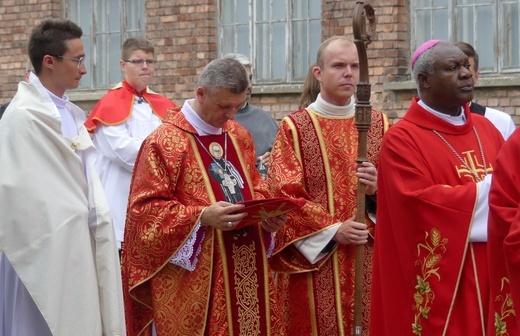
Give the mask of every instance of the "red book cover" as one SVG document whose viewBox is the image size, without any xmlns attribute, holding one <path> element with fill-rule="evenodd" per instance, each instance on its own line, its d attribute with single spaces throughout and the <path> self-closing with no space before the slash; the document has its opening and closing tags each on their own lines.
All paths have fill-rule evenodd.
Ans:
<svg viewBox="0 0 520 336">
<path fill-rule="evenodd" d="M 246 212 L 249 214 L 233 229 L 237 230 L 262 221 L 269 218 L 275 217 L 301 207 L 307 202 L 304 198 L 298 198 L 298 199 L 283 197 L 279 197 L 277 198 L 273 198 L 254 200 L 239 202 L 236 204 L 243 204 L 246 206 L 239 212 Z"/>
</svg>

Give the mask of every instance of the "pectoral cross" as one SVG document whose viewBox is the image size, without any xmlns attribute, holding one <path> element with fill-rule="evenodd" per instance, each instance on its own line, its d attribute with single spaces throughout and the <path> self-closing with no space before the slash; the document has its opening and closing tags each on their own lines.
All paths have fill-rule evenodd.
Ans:
<svg viewBox="0 0 520 336">
<path fill-rule="evenodd" d="M 488 170 L 482 164 L 478 163 L 478 157 L 475 155 L 473 150 L 470 151 L 467 151 L 462 153 L 464 156 L 465 166 L 460 168 L 456 168 L 459 177 L 462 177 L 464 175 L 470 175 L 474 177 L 479 176 L 485 176 Z"/>
<path fill-rule="evenodd" d="M 235 189 L 235 185 L 236 183 L 231 179 L 231 175 L 224 173 L 224 180 L 222 181 L 222 185 L 226 187 L 230 190 L 231 194 L 235 194 L 236 193 Z"/>
</svg>

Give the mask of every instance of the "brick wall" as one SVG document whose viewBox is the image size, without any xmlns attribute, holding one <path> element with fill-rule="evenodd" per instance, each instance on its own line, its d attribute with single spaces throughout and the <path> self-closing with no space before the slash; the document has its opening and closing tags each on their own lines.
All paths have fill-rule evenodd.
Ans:
<svg viewBox="0 0 520 336">
<path fill-rule="evenodd" d="M 204 66 L 217 56 L 217 0 L 150 0 L 146 2 L 146 37 L 152 40 L 156 47 L 156 57 L 160 62 L 157 67 L 153 88 L 179 104 L 192 97 L 197 77 Z M 392 119 L 397 120 L 404 115 L 412 97 L 416 92 L 410 81 L 409 64 L 410 54 L 409 15 L 408 0 L 380 0 L 374 2 L 377 21 L 377 34 L 367 51 L 369 59 L 369 75 L 372 86 L 371 103 L 373 107 L 386 113 Z M 62 0 L 0 0 L 0 83 L 2 87 L 0 94 L 0 104 L 9 101 L 16 89 L 16 85 L 23 77 L 27 55 L 27 40 L 33 25 L 48 17 L 60 17 L 62 11 Z M 352 18 L 356 1 L 332 0 L 322 0 L 322 40 L 334 35 L 344 35 L 352 36 Z M 516 123 L 520 125 L 520 88 L 512 86 L 478 87 L 475 91 L 475 100 L 481 104 L 495 107 L 513 115 Z M 255 87 L 251 103 L 263 108 L 279 120 L 288 113 L 297 109 L 299 94 L 298 89 L 282 93 L 260 93 L 273 91 L 265 90 Z M 85 101 L 75 101 L 88 112 L 96 100 Z M 404 88 L 395 88 L 390 84 L 399 82 L 409 82 Z"/>
<path fill-rule="evenodd" d="M 2 104 L 9 101 L 16 92 L 17 85 L 24 77 L 27 59 L 27 44 L 33 26 L 38 23 L 43 19 L 54 17 L 60 17 L 61 9 L 61 0 L 0 0 L 0 83 L 2 90 L 0 90 L 0 103 Z"/>
<path fill-rule="evenodd" d="M 198 75 L 209 61 L 217 57 L 216 0 L 163 0 L 161 1 L 146 1 L 147 16 L 146 27 L 147 37 L 154 42 L 156 56 L 160 63 L 156 70 L 155 85 L 153 89 L 166 95 L 178 104 L 182 104 L 183 100 L 192 97 Z"/>
</svg>

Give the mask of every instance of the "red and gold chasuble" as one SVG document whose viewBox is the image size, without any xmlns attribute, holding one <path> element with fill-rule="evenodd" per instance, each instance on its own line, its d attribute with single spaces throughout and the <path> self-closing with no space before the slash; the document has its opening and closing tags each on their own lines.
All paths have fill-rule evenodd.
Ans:
<svg viewBox="0 0 520 336">
<path fill-rule="evenodd" d="M 493 181 L 489 197 L 490 208 L 488 234 L 488 243 L 490 286 L 490 310 L 488 322 L 488 335 L 503 335 L 516 336 L 520 335 L 520 329 L 518 324 L 520 309 L 520 273 L 520 213 L 519 209 L 520 201 L 520 177 L 519 173 L 520 161 L 520 131 L 516 130 L 501 149 L 497 159 L 493 176 Z"/>
<path fill-rule="evenodd" d="M 268 180 L 273 184 L 275 192 L 274 196 L 301 197 L 307 199 L 307 203 L 300 209 L 289 213 L 287 223 L 276 235 L 275 251 L 270 261 L 272 267 L 277 273 L 278 288 L 288 334 L 293 335 L 351 335 L 353 321 L 354 263 L 355 247 L 346 245 L 337 246 L 323 259 L 313 265 L 294 247 L 293 243 L 323 230 L 336 223 L 352 217 L 356 207 L 357 179 L 355 175 L 358 135 L 353 118 L 329 118 L 320 116 L 309 110 L 302 110 L 291 114 L 282 121 L 280 130 L 274 144 Z M 385 115 L 372 111 L 372 127 L 368 133 L 368 159 L 377 166 L 378 160 L 378 149 L 389 123 Z M 363 323 L 365 327 L 365 336 L 368 331 L 368 315 L 372 243 L 366 246 L 364 307 L 368 309 L 363 312 Z"/>
<path fill-rule="evenodd" d="M 443 335 L 486 335 L 489 299 L 489 287 L 486 242 L 469 242 L 479 189 L 476 183 L 488 173 L 492 173 L 497 153 L 503 142 L 502 136 L 487 119 L 470 113 L 468 107 L 464 107 L 466 123 L 460 126 L 453 125 L 424 110 L 415 98 L 404 118 L 393 126 L 386 134 L 382 145 L 378 170 L 378 205 L 376 218 L 378 237 L 375 243 L 371 299 L 371 318 L 370 333 L 377 336 L 412 335 L 432 336 Z"/>
<path fill-rule="evenodd" d="M 170 259 L 180 250 L 191 235 L 202 209 L 215 202 L 228 199 L 226 195 L 231 187 L 237 187 L 241 184 L 228 176 L 225 183 L 211 169 L 228 167 L 227 172 L 241 178 L 243 183 L 240 191 L 245 199 L 269 197 L 266 183 L 256 171 L 253 141 L 246 130 L 230 120 L 223 129 L 223 134 L 197 137 L 196 132 L 177 109 L 169 112 L 164 123 L 145 140 L 137 159 L 130 196 L 122 263 L 127 329 L 129 335 L 137 335 L 147 332 L 153 320 L 159 335 L 285 335 L 274 293 L 274 287 L 267 263 L 266 250 L 271 237 L 256 224 L 241 230 L 223 232 L 212 227 L 200 227 L 204 232 L 195 269 L 191 271 L 170 263 Z"/>
</svg>

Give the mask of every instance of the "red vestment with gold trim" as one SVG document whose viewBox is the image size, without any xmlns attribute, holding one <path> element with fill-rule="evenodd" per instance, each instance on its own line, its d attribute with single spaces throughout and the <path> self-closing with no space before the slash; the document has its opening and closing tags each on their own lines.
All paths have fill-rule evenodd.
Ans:
<svg viewBox="0 0 520 336">
<path fill-rule="evenodd" d="M 518 324 L 520 300 L 520 245 L 520 131 L 516 130 L 500 150 L 495 167 L 489 198 L 490 207 L 488 233 L 489 272 L 490 276 L 490 310 L 488 322 L 488 335 L 503 335 L 516 336 L 520 335 L 520 329 Z"/>
<path fill-rule="evenodd" d="M 221 135 L 201 136 L 199 144 L 196 131 L 177 108 L 168 112 L 164 123 L 145 140 L 139 153 L 133 175 L 125 233 L 125 244 L 123 248 L 122 267 L 127 329 L 129 335 L 138 335 L 146 332 L 153 321 L 159 335 L 285 335 L 266 255 L 272 235 L 262 230 L 258 224 L 236 231 L 221 231 L 209 226 L 201 227 L 204 232 L 195 269 L 190 271 L 169 262 L 191 236 L 203 208 L 225 198 L 220 186 L 210 174 L 210 164 L 215 163 L 203 147 L 215 142 L 227 150 L 224 156 L 240 173 L 244 186 L 241 192 L 245 199 L 269 197 L 266 181 L 260 177 L 255 165 L 256 161 L 253 141 L 245 129 L 233 121 L 226 122 Z"/>
<path fill-rule="evenodd" d="M 422 108 L 415 97 L 403 119 L 395 124 L 385 136 L 381 150 L 378 172 L 378 206 L 376 219 L 378 234 L 374 250 L 374 267 L 371 297 L 371 321 L 378 321 L 370 326 L 371 335 L 379 336 L 434 335 L 485 335 L 489 302 L 489 289 L 486 242 L 469 242 L 470 233 L 478 195 L 477 180 L 474 173 L 482 180 L 487 173 L 492 173 L 496 155 L 503 142 L 502 136 L 487 119 L 470 113 L 468 107 L 464 107 L 466 123 L 460 126 L 452 125 Z M 462 163 L 450 147 L 435 134 L 434 129 L 446 140 L 466 163 Z M 473 126 L 478 134 L 478 139 L 473 130 Z"/>
<path fill-rule="evenodd" d="M 313 235 L 353 216 L 356 206 L 357 185 L 356 168 L 358 134 L 353 117 L 326 117 L 309 110 L 300 110 L 291 114 L 283 120 L 273 148 L 268 180 L 273 184 L 274 196 L 303 197 L 308 201 L 302 208 L 289 213 L 286 225 L 276 233 L 275 251 L 270 261 L 272 268 L 277 272 L 278 290 L 288 334 L 293 335 L 345 335 L 351 333 L 353 326 L 353 306 L 355 245 L 338 245 L 316 264 L 311 264 L 296 248 L 292 243 Z M 384 133 L 390 124 L 387 117 L 381 113 L 372 110 L 372 124 L 367 136 L 367 158 L 377 166 L 379 149 Z M 372 254 L 372 242 L 365 245 L 364 306 L 368 308 Z M 364 325 L 368 333 L 368 311 L 364 311 Z"/>
</svg>

